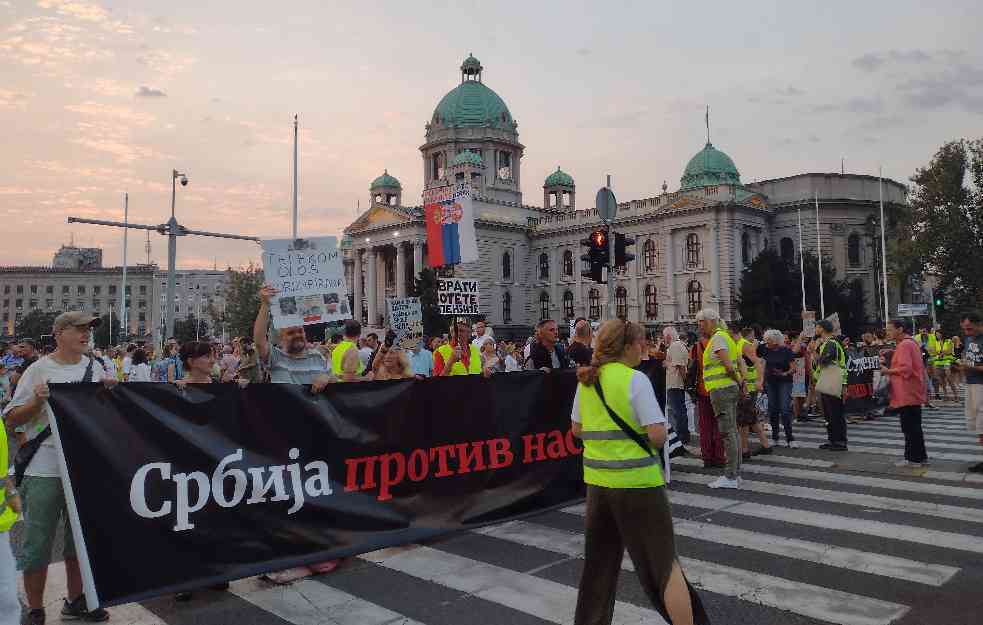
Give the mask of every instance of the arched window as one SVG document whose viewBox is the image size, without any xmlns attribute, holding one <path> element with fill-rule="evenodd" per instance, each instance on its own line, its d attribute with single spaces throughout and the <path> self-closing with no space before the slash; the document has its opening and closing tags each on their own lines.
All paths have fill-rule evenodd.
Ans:
<svg viewBox="0 0 983 625">
<path fill-rule="evenodd" d="M 512 277 L 512 263 L 511 256 L 510 252 L 507 251 L 502 254 L 502 279 L 506 281 L 510 281 Z"/>
<path fill-rule="evenodd" d="M 563 310 L 565 319 L 570 319 L 574 318 L 574 297 L 572 292 L 568 290 L 564 292 L 563 299 Z"/>
<path fill-rule="evenodd" d="M 690 233 L 686 239 L 686 260 L 687 268 L 691 269 L 699 267 L 700 263 L 700 244 L 699 235 L 695 233 Z"/>
<path fill-rule="evenodd" d="M 702 309 L 702 286 L 700 282 L 696 280 L 692 280 L 687 287 L 688 303 L 688 310 L 689 314 L 694 315 Z"/>
<path fill-rule="evenodd" d="M 508 324 L 512 322 L 511 313 L 511 295 L 508 291 L 503 294 L 502 307 L 502 313 L 503 323 Z"/>
<path fill-rule="evenodd" d="M 550 319 L 550 297 L 548 293 L 544 291 L 540 296 L 540 320 L 543 321 Z"/>
<path fill-rule="evenodd" d="M 432 178 L 436 180 L 442 179 L 444 177 L 443 156 L 441 153 L 435 153 L 432 158 Z"/>
<path fill-rule="evenodd" d="M 390 289 L 395 287 L 395 277 L 396 273 L 395 266 L 396 265 L 395 256 L 388 256 L 385 260 L 385 288 Z"/>
<path fill-rule="evenodd" d="M 645 309 L 646 319 L 651 320 L 657 319 L 658 315 L 657 289 L 654 285 L 648 284 L 645 288 Z"/>
<path fill-rule="evenodd" d="M 646 272 L 651 272 L 655 270 L 656 266 L 656 252 L 655 243 L 651 238 L 645 241 L 643 248 L 643 258 L 644 268 Z"/>
<path fill-rule="evenodd" d="M 859 267 L 861 263 L 860 235 L 854 233 L 849 236 L 847 245 L 848 249 L 848 264 L 852 267 Z"/>
<path fill-rule="evenodd" d="M 742 233 L 741 240 L 741 258 L 743 266 L 749 265 L 751 261 L 751 254 L 750 237 L 747 231 Z"/>
<path fill-rule="evenodd" d="M 625 287 L 619 286 L 616 290 L 615 298 L 616 310 L 616 316 L 621 319 L 627 319 L 627 291 Z"/>
<path fill-rule="evenodd" d="M 566 250 L 563 254 L 563 272 L 564 276 L 573 276 L 573 256 L 571 250 Z"/>
<path fill-rule="evenodd" d="M 595 288 L 591 288 L 588 293 L 588 315 L 591 320 L 598 320 L 601 315 L 599 290 Z"/>
<path fill-rule="evenodd" d="M 795 254 L 794 245 L 792 239 L 787 237 L 785 237 L 780 240 L 780 252 L 781 258 L 787 262 L 793 262 L 795 259 Z"/>
<path fill-rule="evenodd" d="M 539 279 L 545 281 L 549 280 L 549 257 L 547 253 L 541 253 L 539 257 Z"/>
</svg>

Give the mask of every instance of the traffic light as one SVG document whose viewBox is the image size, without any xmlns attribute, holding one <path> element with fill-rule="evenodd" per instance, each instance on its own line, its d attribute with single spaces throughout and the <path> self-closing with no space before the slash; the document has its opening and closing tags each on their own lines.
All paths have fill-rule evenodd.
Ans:
<svg viewBox="0 0 983 625">
<path fill-rule="evenodd" d="M 598 283 L 603 283 L 603 269 L 608 265 L 610 257 L 610 251 L 608 234 L 606 229 L 602 228 L 598 228 L 590 233 L 588 238 L 581 240 L 581 245 L 588 247 L 587 253 L 581 256 L 581 260 L 588 265 L 589 268 L 582 271 L 582 276 Z"/>
<path fill-rule="evenodd" d="M 626 266 L 631 261 L 635 259 L 635 255 L 626 251 L 627 249 L 635 244 L 635 239 L 622 233 L 615 233 L 615 249 L 614 266 L 619 268 Z"/>
<path fill-rule="evenodd" d="M 934 300 L 933 302 L 936 313 L 942 312 L 945 308 L 945 298 L 943 294 L 936 293 L 934 296 Z"/>
</svg>

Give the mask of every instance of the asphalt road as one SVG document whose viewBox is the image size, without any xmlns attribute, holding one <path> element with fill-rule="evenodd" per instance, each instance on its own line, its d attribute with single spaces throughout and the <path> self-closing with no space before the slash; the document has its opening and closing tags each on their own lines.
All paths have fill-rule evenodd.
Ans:
<svg viewBox="0 0 983 625">
<path fill-rule="evenodd" d="M 825 431 L 814 422 L 795 425 L 801 449 L 778 449 L 774 455 L 756 458 L 744 468 L 745 487 L 739 491 L 714 491 L 705 486 L 718 472 L 703 469 L 699 459 L 675 460 L 671 490 L 677 549 L 688 577 L 699 590 L 714 623 L 732 625 L 978 625 L 983 608 L 983 479 L 964 470 L 982 457 L 975 437 L 965 431 L 960 406 L 949 406 L 925 415 L 926 440 L 933 466 L 915 471 L 894 466 L 904 448 L 897 420 L 891 418 L 849 426 L 851 452 L 834 453 L 817 450 Z M 534 625 L 571 622 L 582 563 L 583 520 L 580 505 L 430 543 L 388 550 L 349 559 L 337 571 L 279 587 L 254 578 L 233 583 L 231 592 L 200 591 L 188 604 L 166 597 L 112 609 L 113 622 L 135 625 L 316 624 Z M 619 582 L 615 623 L 660 623 L 627 563 Z M 54 565 L 47 599 L 49 618 L 54 621 L 64 584 Z"/>
</svg>

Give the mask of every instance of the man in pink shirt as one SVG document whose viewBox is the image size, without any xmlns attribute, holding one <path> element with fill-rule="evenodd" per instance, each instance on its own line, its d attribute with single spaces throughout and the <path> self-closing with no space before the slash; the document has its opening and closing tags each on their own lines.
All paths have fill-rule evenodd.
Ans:
<svg viewBox="0 0 983 625">
<path fill-rule="evenodd" d="M 890 368 L 882 367 L 882 374 L 890 376 L 890 407 L 898 411 L 900 416 L 901 428 L 905 438 L 904 461 L 899 462 L 896 466 L 922 467 L 929 465 L 925 446 L 922 425 L 922 406 L 926 400 L 925 371 L 920 348 L 911 337 L 906 327 L 906 322 L 899 320 L 893 320 L 888 323 L 886 328 L 888 336 L 896 345 Z"/>
</svg>

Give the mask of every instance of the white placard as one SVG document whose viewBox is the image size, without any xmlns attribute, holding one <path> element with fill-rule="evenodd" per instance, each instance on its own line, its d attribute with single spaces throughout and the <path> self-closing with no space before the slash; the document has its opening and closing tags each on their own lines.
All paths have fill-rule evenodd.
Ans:
<svg viewBox="0 0 983 625">
<path fill-rule="evenodd" d="M 352 318 L 348 300 L 342 259 L 336 236 L 303 239 L 262 240 L 264 274 L 266 282 L 279 291 L 271 302 L 271 313 L 274 327 L 281 328 L 342 320 Z"/>
<path fill-rule="evenodd" d="M 387 300 L 389 308 L 389 326 L 395 334 L 395 344 L 405 349 L 415 347 L 423 338 L 423 320 L 421 303 L 418 297 L 409 297 L 407 298 L 391 298 Z"/>
<path fill-rule="evenodd" d="M 803 333 L 805 337 L 811 338 L 815 338 L 816 318 L 815 311 L 802 311 L 803 329 Z"/>
<path fill-rule="evenodd" d="M 480 314 L 479 307 L 479 282 L 476 280 L 456 278 L 437 278 L 437 303 L 441 315 L 456 316 L 476 315 Z"/>
</svg>

